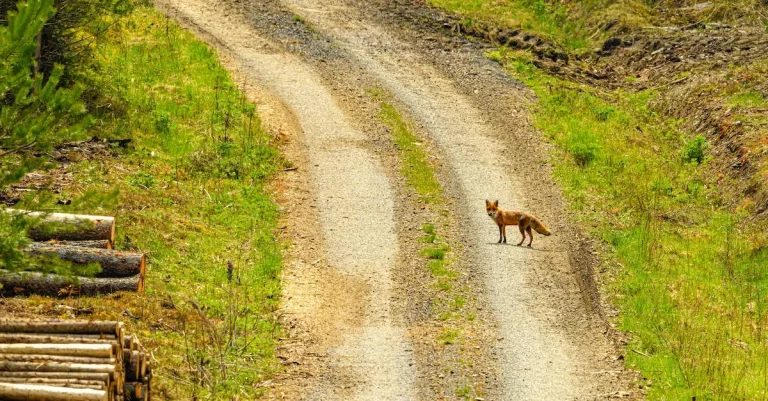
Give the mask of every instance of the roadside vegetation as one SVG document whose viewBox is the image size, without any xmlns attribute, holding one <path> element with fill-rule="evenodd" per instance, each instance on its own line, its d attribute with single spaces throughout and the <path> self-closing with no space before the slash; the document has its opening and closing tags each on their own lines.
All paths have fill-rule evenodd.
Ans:
<svg viewBox="0 0 768 401">
<path fill-rule="evenodd" d="M 609 1 L 599 0 L 567 0 L 555 2 L 542 0 L 430 0 L 429 3 L 461 16 L 464 27 L 479 23 L 489 23 L 494 26 L 521 30 L 549 40 L 570 51 L 580 53 L 599 47 L 610 36 L 632 32 L 639 28 L 679 26 L 707 22 L 725 23 L 739 19 L 768 24 L 768 20 L 761 10 L 765 6 L 758 0 L 732 0 L 716 2 L 698 2 L 694 1 L 683 3 L 671 0 L 654 0 L 648 1 L 626 0 Z M 681 13 L 680 8 L 686 9 Z"/>
<path fill-rule="evenodd" d="M 79 95 L 88 120 L 75 138 L 61 137 L 47 149 L 56 149 L 56 143 L 94 137 L 73 145 L 86 151 L 67 153 L 64 159 L 47 159 L 51 169 L 35 173 L 48 178 L 49 189 L 37 188 L 19 193 L 9 186 L 2 199 L 24 209 L 114 215 L 117 222 L 117 249 L 146 252 L 149 261 L 145 294 L 124 293 L 94 298 L 55 299 L 36 297 L 7 299 L 0 310 L 4 314 L 61 316 L 124 320 L 152 352 L 154 365 L 153 396 L 159 399 L 250 399 L 267 391 L 258 385 L 280 366 L 273 352 L 280 330 L 276 316 L 280 292 L 281 247 L 273 234 L 277 220 L 277 207 L 271 199 L 269 181 L 282 165 L 274 138 L 261 126 L 256 110 L 217 59 L 215 52 L 149 6 L 137 6 L 130 14 L 99 14 L 99 25 L 107 28 L 97 37 L 92 65 L 73 64 L 72 88 L 87 88 Z M 24 157 L 24 153 L 2 155 L 2 165 Z M 14 188 L 26 185 L 23 179 Z"/>
<path fill-rule="evenodd" d="M 554 146 L 551 159 L 556 181 L 560 183 L 578 222 L 603 244 L 605 251 L 599 274 L 603 293 L 619 312 L 616 323 L 629 337 L 625 355 L 627 365 L 643 373 L 648 399 L 765 399 L 768 391 L 768 241 L 765 225 L 747 196 L 738 205 L 725 201 L 729 178 L 714 172 L 710 165 L 718 161 L 712 151 L 711 138 L 691 131 L 691 120 L 666 114 L 661 108 L 667 85 L 641 90 L 596 88 L 558 76 L 537 67 L 537 59 L 531 52 L 502 47 L 487 54 L 535 92 L 537 101 L 533 108 L 535 125 Z M 611 34 L 610 27 L 604 32 L 581 13 L 594 5 L 589 0 L 554 4 L 513 1 L 452 2 L 436 0 L 432 3 L 468 18 L 528 31 L 550 38 L 570 51 L 583 51 Z M 712 79 L 696 93 L 712 94 L 713 102 L 725 100 L 737 111 L 749 116 L 754 123 L 762 115 L 753 111 L 765 106 L 764 92 L 749 67 L 728 67 L 728 86 L 714 86 Z M 618 21 L 680 22 L 683 17 L 663 19 L 666 5 L 654 4 L 624 12 Z M 710 20 L 747 19 L 756 15 L 754 7 L 738 12 L 737 4 L 723 3 L 710 10 Z M 754 150 L 765 149 L 758 138 L 753 140 Z M 606 10 L 625 4 L 618 1 Z"/>
</svg>

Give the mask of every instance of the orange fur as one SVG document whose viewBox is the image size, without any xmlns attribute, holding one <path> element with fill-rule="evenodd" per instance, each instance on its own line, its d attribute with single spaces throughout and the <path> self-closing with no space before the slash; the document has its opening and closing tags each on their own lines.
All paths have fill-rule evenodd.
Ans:
<svg viewBox="0 0 768 401">
<path fill-rule="evenodd" d="M 506 231 L 505 229 L 507 225 L 518 225 L 522 237 L 521 241 L 516 245 L 522 245 L 526 237 L 526 231 L 530 237 L 528 246 L 531 246 L 533 237 L 532 230 L 534 230 L 540 234 L 547 236 L 551 235 L 551 231 L 534 216 L 528 213 L 517 211 L 505 211 L 499 208 L 499 203 L 497 199 L 494 203 L 486 199 L 486 213 L 495 221 L 499 228 L 500 237 L 498 243 L 506 243 Z"/>
</svg>

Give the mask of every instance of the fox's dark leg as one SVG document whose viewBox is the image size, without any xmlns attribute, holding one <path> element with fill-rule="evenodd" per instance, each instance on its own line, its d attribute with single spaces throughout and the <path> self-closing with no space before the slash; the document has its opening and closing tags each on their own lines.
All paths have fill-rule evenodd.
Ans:
<svg viewBox="0 0 768 401">
<path fill-rule="evenodd" d="M 503 233 L 503 225 L 499 225 L 499 238 L 498 243 L 502 243 Z"/>
<path fill-rule="evenodd" d="M 532 227 L 530 226 L 529 225 L 526 229 L 527 232 L 530 238 L 529 242 L 528 247 L 531 247 L 533 237 L 532 232 Z"/>
<path fill-rule="evenodd" d="M 506 239 L 506 225 L 502 225 L 503 242 L 504 243 L 506 244 L 507 240 Z"/>
<path fill-rule="evenodd" d="M 519 229 L 522 236 L 522 238 L 518 244 L 516 245 L 520 246 L 523 243 L 526 238 L 524 224 L 523 226 L 522 221 L 519 225 Z"/>
</svg>

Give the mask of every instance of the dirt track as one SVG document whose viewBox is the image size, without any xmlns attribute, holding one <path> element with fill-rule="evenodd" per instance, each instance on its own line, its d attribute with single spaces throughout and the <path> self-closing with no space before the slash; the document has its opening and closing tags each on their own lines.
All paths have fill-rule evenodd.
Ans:
<svg viewBox="0 0 768 401">
<path fill-rule="evenodd" d="M 370 100 L 360 94 L 365 88 L 384 87 L 419 127 L 419 132 L 433 142 L 443 165 L 442 175 L 460 230 L 456 234 L 466 251 L 461 260 L 472 267 L 470 280 L 479 293 L 477 300 L 489 321 L 487 337 L 497 341 L 488 347 L 489 358 L 467 362 L 483 380 L 483 397 L 494 400 L 599 399 L 633 395 L 630 375 L 623 371 L 605 324 L 594 311 L 590 284 L 583 281 L 584 250 L 568 220 L 546 164 L 546 147 L 527 123 L 526 109 L 531 94 L 482 57 L 482 47 L 405 24 L 375 1 L 361 5 L 341 0 L 287 0 L 283 3 L 223 2 L 213 5 L 197 0 L 167 0 L 160 6 L 231 56 L 229 65 L 251 83 L 266 122 L 291 139 L 285 153 L 299 166 L 298 173 L 285 179 L 287 230 L 294 247 L 286 271 L 286 311 L 295 327 L 290 344 L 298 366 L 272 389 L 275 397 L 314 399 L 404 400 L 456 398 L 452 387 L 432 385 L 443 372 L 434 364 L 409 307 L 427 302 L 416 288 L 421 285 L 400 272 L 415 239 L 407 230 L 408 204 L 399 200 L 393 150 L 381 144 L 381 129 Z M 527 210 L 539 216 L 556 234 L 550 237 L 536 236 L 533 249 L 495 244 L 496 228 L 484 213 L 483 199 L 500 199 L 502 207 Z M 511 243 L 518 239 L 515 228 L 508 230 Z"/>
</svg>

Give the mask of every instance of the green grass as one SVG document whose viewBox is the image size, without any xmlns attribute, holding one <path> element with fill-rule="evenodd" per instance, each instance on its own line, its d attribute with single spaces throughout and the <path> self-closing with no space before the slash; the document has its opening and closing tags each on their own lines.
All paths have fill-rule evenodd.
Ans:
<svg viewBox="0 0 768 401">
<path fill-rule="evenodd" d="M 439 335 L 438 340 L 441 345 L 448 345 L 457 344 L 460 340 L 460 333 L 458 330 L 450 329 L 445 328 Z"/>
<path fill-rule="evenodd" d="M 468 1 L 462 0 L 429 0 L 434 5 L 455 12 L 464 17 L 463 24 L 472 25 L 474 21 L 490 21 L 497 25 L 514 29 L 520 29 L 543 36 L 559 43 L 567 48 L 574 50 L 588 48 L 589 42 L 585 39 L 588 35 L 586 26 L 579 22 L 575 22 L 567 18 L 565 6 L 541 0 L 503 0 L 499 1 L 475 0 Z"/>
<path fill-rule="evenodd" d="M 765 107 L 767 103 L 765 98 L 762 93 L 752 90 L 746 90 L 735 94 L 731 96 L 728 102 L 730 106 L 735 107 L 743 108 L 756 107 Z"/>
<path fill-rule="evenodd" d="M 409 184 L 420 197 L 423 202 L 430 203 L 442 203 L 442 189 L 434 174 L 432 166 L 428 163 L 428 155 L 424 149 L 421 139 L 414 135 L 408 125 L 393 106 L 387 102 L 382 102 L 380 116 L 383 122 L 389 126 L 395 143 L 400 151 L 402 163 L 401 172 Z"/>
<path fill-rule="evenodd" d="M 757 23 L 766 24 L 765 5 L 757 0 L 729 0 L 716 2 L 710 7 L 699 10 L 680 10 L 682 6 L 679 1 L 669 0 L 640 1 L 634 0 L 563 0 L 559 1 L 533 0 L 429 0 L 430 4 L 461 16 L 463 25 L 471 26 L 480 22 L 492 25 L 491 30 L 497 27 L 509 29 L 520 29 L 551 41 L 570 51 L 578 53 L 600 47 L 605 40 L 616 34 L 625 34 L 649 26 L 678 26 L 701 22 L 705 23 L 715 21 L 743 24 Z"/>
<path fill-rule="evenodd" d="M 763 228 L 753 225 L 744 210 L 721 207 L 718 182 L 707 175 L 707 141 L 684 132 L 680 121 L 660 117 L 651 106 L 657 95 L 651 91 L 632 93 L 620 91 L 610 94 L 610 102 L 592 93 L 588 88 L 547 76 L 530 64 L 525 54 L 500 50 L 489 54 L 534 91 L 539 101 L 534 110 L 535 124 L 555 146 L 552 157 L 555 178 L 561 185 L 576 219 L 610 249 L 603 264 L 611 266 L 606 293 L 620 312 L 618 326 L 631 335 L 626 358 L 628 366 L 638 369 L 648 380 L 648 399 L 765 399 L 768 386 L 768 241 Z"/>
<path fill-rule="evenodd" d="M 97 214 L 114 214 L 117 219 L 117 249 L 136 249 L 147 253 L 149 261 L 145 293 L 72 301 L 94 305 L 99 318 L 127 320 L 120 312 L 127 310 L 140 318 L 129 322 L 129 331 L 136 332 L 156 358 L 153 392 L 160 399 L 251 399 L 265 391 L 257 385 L 280 367 L 273 352 L 280 330 L 275 315 L 280 294 L 281 247 L 273 234 L 279 211 L 270 196 L 268 182 L 281 162 L 273 140 L 262 128 L 254 105 L 247 101 L 218 60 L 215 52 L 160 14 L 148 8 L 140 8 L 131 16 L 114 23 L 98 53 L 99 74 L 89 78 L 101 90 L 92 101 L 97 112 L 92 135 L 132 139 L 129 150 L 119 150 L 119 157 L 78 162 L 72 165 L 73 183 L 59 196 L 76 198 L 83 194 L 105 194 L 119 189 L 117 201 L 101 210 L 72 210 Z"/>
</svg>

